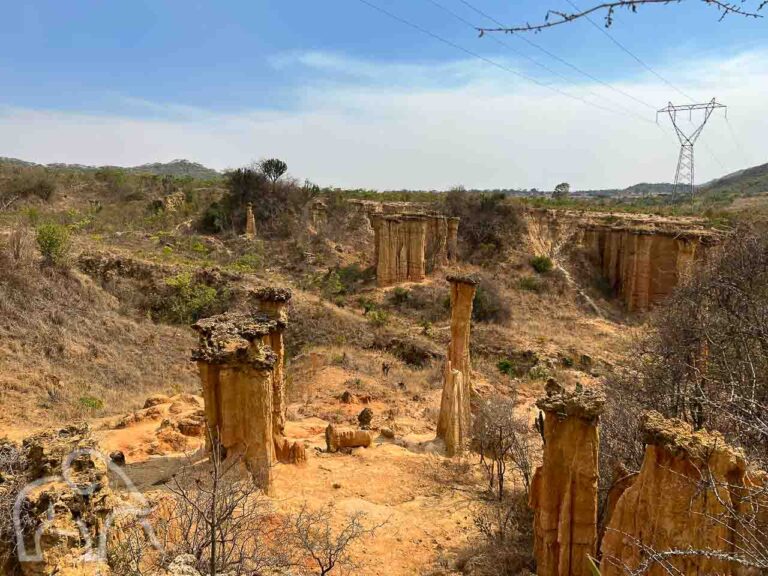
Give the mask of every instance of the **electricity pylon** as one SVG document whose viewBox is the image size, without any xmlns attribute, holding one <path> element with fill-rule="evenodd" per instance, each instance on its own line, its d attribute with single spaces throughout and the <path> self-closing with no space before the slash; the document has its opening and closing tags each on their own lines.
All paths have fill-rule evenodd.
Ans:
<svg viewBox="0 0 768 576">
<path fill-rule="evenodd" d="M 667 107 L 657 111 L 657 123 L 659 113 L 668 113 L 681 145 L 676 173 L 672 197 L 673 201 L 679 191 L 688 190 L 692 202 L 695 194 L 694 145 L 715 109 L 724 108 L 727 118 L 727 106 L 717 103 L 714 97 L 709 103 L 682 105 L 674 105 L 670 102 Z M 694 130 L 688 134 L 682 129 L 678 121 L 678 113 L 688 112 L 689 121 L 693 122 L 693 111 L 704 111 L 703 119 L 699 125 L 693 124 Z"/>
</svg>

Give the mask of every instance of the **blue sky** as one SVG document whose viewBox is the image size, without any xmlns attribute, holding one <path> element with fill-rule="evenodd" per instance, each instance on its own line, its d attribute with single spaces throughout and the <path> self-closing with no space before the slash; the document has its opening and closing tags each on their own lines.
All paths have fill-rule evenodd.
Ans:
<svg viewBox="0 0 768 576">
<path fill-rule="evenodd" d="M 326 184 L 385 188 L 467 186 L 551 187 L 562 178 L 579 187 L 621 186 L 641 180 L 670 180 L 677 150 L 673 135 L 643 121 L 656 119 L 652 109 L 636 100 L 660 107 L 669 100 L 685 102 L 682 96 L 627 55 L 586 21 L 524 37 L 590 75 L 586 77 L 515 36 L 481 37 L 434 2 L 472 23 L 492 24 L 459 0 L 368 0 L 374 4 L 497 64 L 491 65 L 390 18 L 357 0 L 277 0 L 249 2 L 24 2 L 5 5 L 0 36 L 0 154 L 40 161 L 129 164 L 186 157 L 223 169 L 275 154 L 287 159 L 293 175 Z M 678 5 L 642 8 L 638 14 L 618 13 L 611 34 L 676 88 L 698 100 L 716 96 L 731 106 L 729 121 L 708 127 L 698 158 L 703 179 L 768 159 L 765 120 L 760 115 L 768 88 L 768 23 L 731 16 L 721 23 L 715 10 L 695 0 L 685 0 Z M 568 0 L 468 0 L 469 4 L 508 24 L 540 20 L 548 8 L 569 10 Z M 533 85 L 510 70 L 549 86 Z M 596 106 L 563 96 L 562 92 L 593 102 Z"/>
</svg>

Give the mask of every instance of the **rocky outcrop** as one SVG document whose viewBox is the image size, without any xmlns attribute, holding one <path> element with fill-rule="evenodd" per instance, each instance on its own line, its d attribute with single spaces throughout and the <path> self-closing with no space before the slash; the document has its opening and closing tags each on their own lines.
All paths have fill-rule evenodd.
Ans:
<svg viewBox="0 0 768 576">
<path fill-rule="evenodd" d="M 246 228 L 245 233 L 246 237 L 251 239 L 256 237 L 256 226 L 252 203 L 248 202 L 246 210 Z"/>
<path fill-rule="evenodd" d="M 326 444 L 328 452 L 333 453 L 346 448 L 368 447 L 372 445 L 374 437 L 374 433 L 369 430 L 364 430 L 349 428 L 339 428 L 330 423 L 325 431 Z"/>
<path fill-rule="evenodd" d="M 375 238 L 375 253 L 374 257 L 377 275 L 378 286 L 387 286 L 408 281 L 418 282 L 423 280 L 428 273 L 456 258 L 457 244 L 458 220 L 440 215 L 420 214 L 395 214 L 373 213 L 369 215 Z"/>
<path fill-rule="evenodd" d="M 713 242 L 711 234 L 702 232 L 648 230 L 639 228 L 617 228 L 609 226 L 589 225 L 583 229 L 582 244 L 594 265 L 603 275 L 612 291 L 622 299 L 628 311 L 645 311 L 666 298 L 691 272 L 696 261 L 702 259 L 707 248 Z"/>
<path fill-rule="evenodd" d="M 451 287 L 451 340 L 449 345 L 445 369 L 443 390 L 437 428 L 437 436 L 445 442 L 447 455 L 451 456 L 461 453 L 468 442 L 471 434 L 471 422 L 470 403 L 471 389 L 470 330 L 473 302 L 478 282 L 473 276 L 448 276 Z"/>
<path fill-rule="evenodd" d="M 554 384 L 547 387 L 547 397 L 539 400 L 536 405 L 544 412 L 544 448 L 543 461 L 534 474 L 530 495 L 530 504 L 534 511 L 534 551 L 538 576 L 591 576 L 588 555 L 595 556 L 597 547 L 598 421 L 606 400 L 599 394 L 591 391 L 566 392 Z"/>
<path fill-rule="evenodd" d="M 12 521 L 23 537 L 16 552 L 23 576 L 47 576 L 54 574 L 65 576 L 107 576 L 110 572 L 106 562 L 105 550 L 99 547 L 100 537 L 105 535 L 118 503 L 109 486 L 107 475 L 107 462 L 96 450 L 87 425 L 79 425 L 40 433 L 26 439 L 20 449 L 22 468 L 16 472 L 24 479 L 16 484 L 20 489 L 17 497 L 18 513 L 5 520 Z"/>
<path fill-rule="evenodd" d="M 225 449 L 226 457 L 242 457 L 258 485 L 267 491 L 271 488 L 272 464 L 275 459 L 275 448 L 273 432 L 273 380 L 277 355 L 264 341 L 277 327 L 277 322 L 263 315 L 227 313 L 198 321 L 193 327 L 200 335 L 199 348 L 193 352 L 193 359 L 197 361 L 203 386 L 206 419 L 214 440 Z"/>
<path fill-rule="evenodd" d="M 624 575 L 626 567 L 633 571 L 647 561 L 649 569 L 642 574 L 659 576 L 671 573 L 669 569 L 649 562 L 644 548 L 658 552 L 679 551 L 685 552 L 667 559 L 674 573 L 686 576 L 705 574 L 739 575 L 748 573 L 745 569 L 722 559 L 724 555 L 738 554 L 740 550 L 740 534 L 732 512 L 739 513 L 743 501 L 742 494 L 749 481 L 745 460 L 740 452 L 729 447 L 720 434 L 703 431 L 693 432 L 689 424 L 675 419 L 667 420 L 655 411 L 645 415 L 642 426 L 646 448 L 644 460 L 639 473 L 617 501 L 602 542 L 601 575 L 608 576 Z M 686 553 L 692 550 L 706 551 L 706 554 Z"/>
<path fill-rule="evenodd" d="M 256 310 L 275 322 L 275 328 L 265 335 L 263 340 L 264 344 L 270 346 L 276 356 L 273 372 L 272 387 L 272 425 L 277 460 L 284 463 L 296 463 L 306 461 L 306 456 L 303 444 L 289 442 L 285 438 L 286 407 L 285 398 L 285 360 L 284 333 L 287 326 L 288 318 L 287 308 L 292 295 L 289 289 L 272 287 L 266 287 L 253 291 L 252 297 Z"/>
</svg>

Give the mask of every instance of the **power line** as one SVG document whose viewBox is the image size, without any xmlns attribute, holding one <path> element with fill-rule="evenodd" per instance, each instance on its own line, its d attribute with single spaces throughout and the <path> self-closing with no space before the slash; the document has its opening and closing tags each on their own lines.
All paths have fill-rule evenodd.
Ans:
<svg viewBox="0 0 768 576">
<path fill-rule="evenodd" d="M 434 39 L 442 43 L 480 60 L 488 64 L 524 79 L 532 83 L 555 92 L 570 99 L 576 100 L 593 107 L 610 113 L 619 114 L 619 112 L 587 100 L 579 96 L 573 95 L 563 91 L 558 88 L 543 83 L 533 78 L 461 46 L 451 41 L 393 13 L 381 7 L 374 4 L 368 0 L 357 0 L 360 2 L 396 21 L 429 36 Z"/>
<path fill-rule="evenodd" d="M 587 21 L 594 27 L 611 40 L 612 42 L 644 68 L 670 87 L 693 103 L 694 99 L 678 88 L 656 71 L 630 50 L 621 43 L 603 27 L 594 22 L 593 18 L 586 16 Z M 578 11 L 581 9 L 571 0 L 566 0 L 572 7 Z"/>
<path fill-rule="evenodd" d="M 604 35 L 614 44 L 633 59 L 645 69 L 663 82 L 672 89 L 691 102 L 696 102 L 693 98 L 659 73 L 633 52 L 618 40 L 604 27 L 597 24 L 588 14 L 585 18 L 590 24 Z M 705 149 L 721 167 L 725 172 L 727 169 L 723 163 L 706 142 L 702 141 Z M 566 0 L 576 11 L 582 10 L 571 0 Z"/>
<path fill-rule="evenodd" d="M 543 69 L 568 82 L 572 81 L 568 77 L 557 71 L 539 62 L 535 59 L 517 50 L 508 43 L 501 41 L 493 35 L 492 40 L 516 54 L 527 59 Z M 477 26 L 435 0 L 426 0 L 450 15 L 457 20 L 474 30 L 477 30 Z M 591 90 L 585 90 L 594 97 L 600 99 L 604 99 L 610 104 L 619 107 L 622 112 L 632 115 L 643 122 L 652 123 L 651 121 L 643 117 L 624 107 L 620 104 L 607 99 Z"/>
<path fill-rule="evenodd" d="M 726 114 L 725 118 L 727 127 L 737 149 L 739 150 L 746 165 L 748 165 L 752 163 L 749 158 L 745 148 L 742 146 L 741 141 L 737 138 L 734 130 Z"/>
<path fill-rule="evenodd" d="M 516 35 L 514 36 L 544 53 L 562 64 L 574 70 L 578 73 L 646 107 L 655 111 L 656 107 L 649 103 L 639 99 L 632 95 L 606 82 L 601 80 L 588 72 L 555 54 L 545 48 L 522 35 Z M 495 18 L 471 4 L 466 0 L 459 0 L 465 5 L 477 13 L 501 27 L 506 26 Z"/>
</svg>

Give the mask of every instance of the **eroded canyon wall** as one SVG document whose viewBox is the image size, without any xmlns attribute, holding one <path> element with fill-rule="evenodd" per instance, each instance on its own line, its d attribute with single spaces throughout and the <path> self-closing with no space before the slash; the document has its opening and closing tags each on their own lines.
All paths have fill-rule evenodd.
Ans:
<svg viewBox="0 0 768 576">
<path fill-rule="evenodd" d="M 676 419 L 665 419 L 655 411 L 644 415 L 642 427 L 646 448 L 644 459 L 639 473 L 617 501 L 602 541 L 601 575 L 617 576 L 641 569 L 645 562 L 648 568 L 641 573 L 651 576 L 660 576 L 672 573 L 688 576 L 704 574 L 738 575 L 751 574 L 746 568 L 722 559 L 747 549 L 740 533 L 738 516 L 747 503 L 742 497 L 749 480 L 745 460 L 740 452 L 729 447 L 721 435 L 704 431 L 694 432 L 688 424 Z M 699 551 L 699 553 L 682 553 L 666 558 L 667 566 L 649 561 L 648 550 L 663 553 L 674 551 Z M 745 508 L 742 521 L 750 519 Z"/>
<path fill-rule="evenodd" d="M 471 437 L 471 423 L 470 400 L 472 387 L 471 382 L 470 331 L 473 302 L 479 280 L 472 276 L 448 276 L 451 287 L 450 297 L 451 309 L 451 339 L 448 350 L 445 368 L 443 393 L 437 427 L 437 436 L 445 442 L 447 456 L 453 456 L 462 452 Z"/>
<path fill-rule="evenodd" d="M 645 311 L 662 301 L 691 273 L 696 261 L 702 259 L 707 248 L 711 243 L 711 235 L 702 233 L 663 231 L 652 231 L 588 225 L 583 228 L 581 243 L 596 268 L 601 272 L 612 291 L 622 299 L 628 311 Z"/>
<path fill-rule="evenodd" d="M 592 576 L 588 556 L 596 556 L 597 540 L 598 448 L 599 444 L 598 423 L 606 399 L 598 393 L 588 390 L 569 393 L 553 383 L 548 386 L 547 397 L 539 400 L 536 405 L 544 412 L 544 448 L 543 461 L 534 474 L 530 496 L 530 504 L 534 511 L 534 554 L 536 559 L 538 576 Z"/>
<path fill-rule="evenodd" d="M 427 274 L 455 259 L 457 250 L 458 219 L 432 214 L 393 214 L 376 212 L 369 215 L 375 238 L 375 252 L 374 256 L 378 286 L 387 286 L 409 281 L 422 281 Z"/>
<path fill-rule="evenodd" d="M 526 240 L 533 254 L 548 256 L 556 260 L 567 251 L 573 253 L 575 248 L 587 258 L 592 268 L 604 278 L 610 292 L 621 299 L 629 312 L 640 312 L 648 310 L 666 298 L 692 271 L 697 264 L 705 258 L 706 252 L 720 241 L 721 234 L 708 227 L 704 220 L 691 217 L 664 217 L 652 215 L 621 213 L 604 213 L 570 210 L 532 209 L 524 211 L 523 217 L 526 227 Z"/>
</svg>

